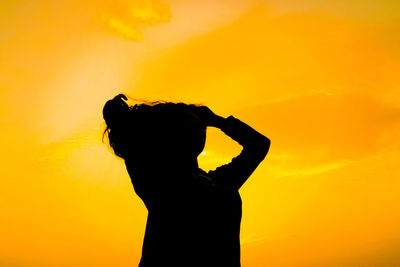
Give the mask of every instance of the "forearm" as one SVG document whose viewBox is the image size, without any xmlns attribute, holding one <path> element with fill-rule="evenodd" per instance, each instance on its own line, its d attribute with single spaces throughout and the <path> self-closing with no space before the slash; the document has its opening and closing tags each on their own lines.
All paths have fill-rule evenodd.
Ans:
<svg viewBox="0 0 400 267">
<path fill-rule="evenodd" d="M 201 106 L 194 109 L 196 114 L 203 123 L 203 124 L 207 126 L 216 127 L 220 129 L 226 134 L 243 146 L 245 150 L 251 152 L 252 154 L 257 153 L 264 153 L 265 155 L 268 151 L 270 144 L 270 140 L 249 126 L 233 116 L 229 116 L 228 118 L 224 118 L 213 113 L 207 106 Z"/>
<path fill-rule="evenodd" d="M 238 119 L 232 116 L 225 118 L 216 115 L 216 117 L 213 122 L 214 125 L 209 125 L 215 127 L 216 127 L 222 130 L 225 134 L 229 136 L 236 141 L 246 149 L 250 149 L 263 150 L 267 152 L 270 145 L 270 140 L 266 137 L 260 133 L 255 130 L 251 127 Z"/>
<path fill-rule="evenodd" d="M 223 132 L 244 147 L 239 155 L 232 159 L 230 163 L 221 166 L 213 170 L 208 172 L 208 175 L 214 179 L 217 184 L 228 186 L 238 190 L 254 171 L 267 154 L 270 146 L 270 140 L 243 122 L 232 116 L 225 118 L 216 115 L 209 121 L 208 126 L 216 127 L 223 131 Z"/>
</svg>

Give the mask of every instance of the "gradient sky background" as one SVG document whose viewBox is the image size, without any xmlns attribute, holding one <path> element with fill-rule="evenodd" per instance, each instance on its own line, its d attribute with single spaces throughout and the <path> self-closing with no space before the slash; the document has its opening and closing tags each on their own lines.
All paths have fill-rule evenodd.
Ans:
<svg viewBox="0 0 400 267">
<path fill-rule="evenodd" d="M 274 266 L 400 266 L 400 34 L 400 3 L 396 0 L 271 0 L 267 1 L 203 0 L 141 0 L 85 1 L 16 0 L 0 2 L 0 137 L 2 178 L 0 184 L 0 265 L 10 267 L 55 266 L 136 266 L 139 261 L 147 211 L 140 199 L 135 195 L 123 162 L 115 157 L 100 140 L 104 125 L 101 112 L 106 100 L 121 92 L 137 99 L 181 101 L 206 105 L 222 116 L 234 115 L 271 139 L 270 153 L 241 190 L 243 202 L 242 241 L 242 263 L 243 267 Z M 205 152 L 200 158 L 200 167 L 209 170 L 228 162 L 240 152 L 240 146 L 216 129 L 209 129 Z"/>
</svg>

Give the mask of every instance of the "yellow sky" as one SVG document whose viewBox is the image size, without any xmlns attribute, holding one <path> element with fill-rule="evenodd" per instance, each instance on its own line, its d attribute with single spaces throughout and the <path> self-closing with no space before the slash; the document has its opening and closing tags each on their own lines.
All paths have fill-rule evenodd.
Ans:
<svg viewBox="0 0 400 267">
<path fill-rule="evenodd" d="M 121 91 L 138 99 L 180 101 L 205 104 L 222 116 L 234 115 L 273 140 L 270 153 L 241 190 L 243 202 L 242 241 L 242 265 L 246 267 L 273 266 L 400 266 L 400 173 L 399 168 L 400 138 L 400 4 L 395 0 L 301 1 L 290 0 L 212 1 L 179 0 L 97 1 L 27 1 L 2 1 L 0 8 L 0 145 L 3 151 L 0 164 L 4 176 L 0 181 L 0 266 L 135 266 L 140 258 L 146 215 L 145 207 L 135 194 L 123 164 L 101 143 L 102 119 L 101 111 L 105 101 Z M 200 159 L 200 166 L 207 170 L 228 162 L 240 152 L 241 147 L 217 130 L 210 128 L 204 155 Z"/>
</svg>

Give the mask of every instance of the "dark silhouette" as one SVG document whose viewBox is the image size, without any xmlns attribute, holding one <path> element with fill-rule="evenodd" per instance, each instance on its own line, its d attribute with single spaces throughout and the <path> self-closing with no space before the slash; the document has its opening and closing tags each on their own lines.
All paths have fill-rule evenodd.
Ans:
<svg viewBox="0 0 400 267">
<path fill-rule="evenodd" d="M 142 199 L 148 211 L 148 215 L 140 267 L 183 266 L 188 267 L 199 266 L 240 267 L 240 243 L 239 236 L 242 211 L 242 203 L 238 190 L 265 157 L 269 149 L 270 140 L 233 116 L 226 118 L 216 115 L 208 107 L 181 103 L 159 102 L 129 106 L 125 101 L 127 97 L 121 94 L 104 104 L 103 115 L 108 128 L 105 130 L 115 154 L 125 160 L 126 167 L 137 195 Z M 218 127 L 226 134 L 243 146 L 243 151 L 228 164 L 219 167 L 212 171 L 206 172 L 198 167 L 197 157 L 204 148 L 206 137 L 206 127 Z"/>
</svg>

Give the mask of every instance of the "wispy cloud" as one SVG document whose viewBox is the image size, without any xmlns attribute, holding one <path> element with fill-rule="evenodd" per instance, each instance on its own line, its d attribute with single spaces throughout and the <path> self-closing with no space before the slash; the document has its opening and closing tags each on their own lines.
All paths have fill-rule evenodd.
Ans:
<svg viewBox="0 0 400 267">
<path fill-rule="evenodd" d="M 296 169 L 285 171 L 280 170 L 279 177 L 302 176 L 310 176 L 319 174 L 327 172 L 350 165 L 353 161 L 343 161 L 341 162 L 334 162 L 326 164 L 322 164 L 314 167 L 308 168 Z"/>
<path fill-rule="evenodd" d="M 118 0 L 114 2 L 114 7 L 111 12 L 106 12 L 101 15 L 107 27 L 113 32 L 127 39 L 127 40 L 139 42 L 143 40 L 143 35 L 142 30 L 146 27 L 161 23 L 168 23 L 172 17 L 169 5 L 156 0 L 125 1 Z"/>
</svg>

